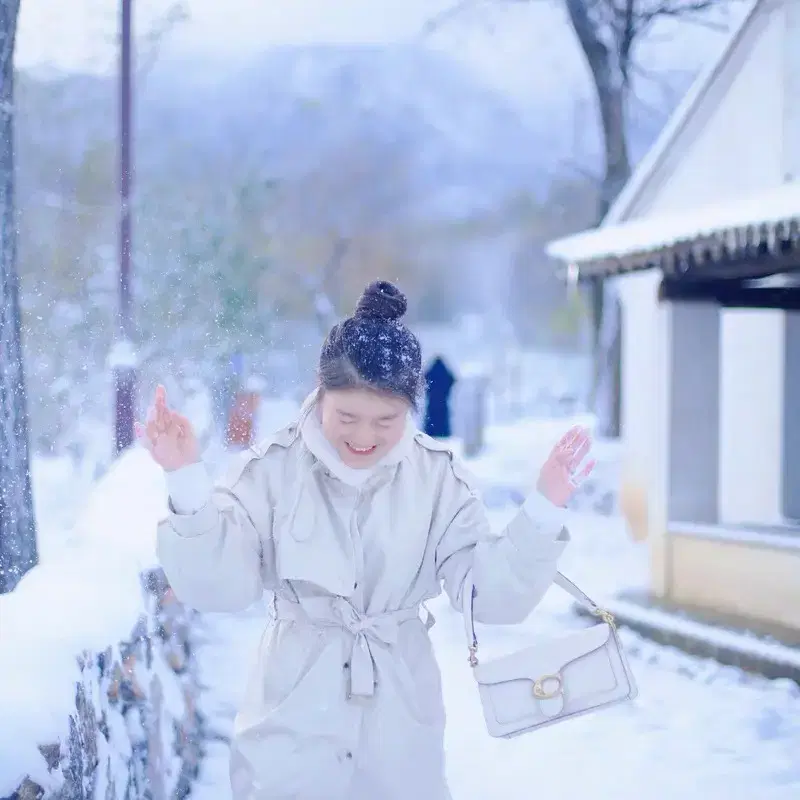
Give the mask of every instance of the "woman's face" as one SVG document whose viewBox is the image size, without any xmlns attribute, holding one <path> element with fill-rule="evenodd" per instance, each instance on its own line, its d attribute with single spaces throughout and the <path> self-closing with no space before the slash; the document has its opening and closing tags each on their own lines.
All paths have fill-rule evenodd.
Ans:
<svg viewBox="0 0 800 800">
<path fill-rule="evenodd" d="M 327 440 L 336 450 L 343 462 L 351 468 L 367 468 L 373 466 L 397 444 L 403 436 L 410 404 L 404 398 L 362 389 L 324 390 L 319 406 L 322 429 Z"/>
</svg>

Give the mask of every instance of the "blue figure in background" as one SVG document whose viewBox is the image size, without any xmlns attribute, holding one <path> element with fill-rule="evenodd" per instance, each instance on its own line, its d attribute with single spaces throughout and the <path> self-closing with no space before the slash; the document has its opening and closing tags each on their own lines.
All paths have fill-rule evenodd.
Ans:
<svg viewBox="0 0 800 800">
<path fill-rule="evenodd" d="M 440 356 L 437 356 L 426 371 L 425 376 L 427 390 L 426 397 L 426 406 L 423 430 L 428 435 L 435 438 L 449 438 L 452 434 L 450 403 L 450 397 L 456 378 Z"/>
</svg>

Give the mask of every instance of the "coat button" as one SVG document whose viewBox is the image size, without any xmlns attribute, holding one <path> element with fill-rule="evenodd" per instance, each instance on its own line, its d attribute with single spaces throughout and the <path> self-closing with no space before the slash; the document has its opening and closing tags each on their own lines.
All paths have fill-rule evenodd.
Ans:
<svg viewBox="0 0 800 800">
<path fill-rule="evenodd" d="M 358 587 L 358 581 L 356 581 L 355 583 L 354 581 L 354 585 L 353 587 L 355 591 Z"/>
<path fill-rule="evenodd" d="M 353 758 L 353 755 L 351 751 L 347 751 L 346 753 L 346 757 L 349 761 L 350 760 Z"/>
<path fill-rule="evenodd" d="M 343 670 L 344 668 L 346 670 L 350 668 L 350 663 L 348 662 L 344 662 L 343 666 Z"/>
</svg>

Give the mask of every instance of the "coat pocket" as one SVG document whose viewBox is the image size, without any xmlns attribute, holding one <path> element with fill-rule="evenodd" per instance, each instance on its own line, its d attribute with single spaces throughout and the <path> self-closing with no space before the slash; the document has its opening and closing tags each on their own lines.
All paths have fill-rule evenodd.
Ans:
<svg viewBox="0 0 800 800">
<path fill-rule="evenodd" d="M 298 626 L 293 620 L 277 622 L 270 640 L 261 657 L 259 667 L 261 689 L 259 703 L 262 713 L 270 713 L 278 709 L 306 678 L 318 659 L 325 645 L 324 632 L 316 629 Z"/>
</svg>

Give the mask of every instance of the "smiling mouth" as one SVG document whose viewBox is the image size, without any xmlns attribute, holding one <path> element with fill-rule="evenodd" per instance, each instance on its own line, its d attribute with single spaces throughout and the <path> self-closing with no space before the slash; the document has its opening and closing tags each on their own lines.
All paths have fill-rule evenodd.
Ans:
<svg viewBox="0 0 800 800">
<path fill-rule="evenodd" d="M 359 456 L 364 456 L 372 454 L 377 448 L 377 444 L 367 448 L 359 448 L 355 447 L 349 443 L 345 443 L 348 449 L 352 454 Z"/>
</svg>

